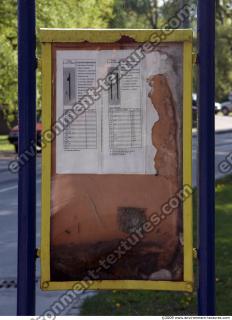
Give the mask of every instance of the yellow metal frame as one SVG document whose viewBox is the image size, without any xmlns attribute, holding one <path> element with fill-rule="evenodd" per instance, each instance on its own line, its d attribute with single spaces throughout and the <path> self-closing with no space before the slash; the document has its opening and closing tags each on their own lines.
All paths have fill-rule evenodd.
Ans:
<svg viewBox="0 0 232 320">
<path fill-rule="evenodd" d="M 192 185 L 192 30 L 128 30 L 106 29 L 108 30 L 54 29 L 42 29 L 40 37 L 42 44 L 42 104 L 43 132 L 51 128 L 52 85 L 52 43 L 73 43 L 85 41 L 103 43 L 111 43 L 117 41 L 123 36 L 127 36 L 134 39 L 137 42 L 144 42 L 159 38 L 166 34 L 162 42 L 179 42 L 183 43 L 183 185 Z M 166 290 L 173 291 L 183 291 L 192 292 L 193 288 L 193 271 L 192 216 L 192 196 L 183 202 L 184 262 L 184 277 L 183 281 L 161 281 L 119 280 L 110 280 L 94 281 L 89 289 L 126 289 Z M 83 290 L 83 281 L 76 281 L 54 282 L 50 280 L 50 239 L 51 185 L 51 145 L 49 142 L 43 150 L 42 157 L 42 211 L 41 234 L 41 288 L 44 290 L 64 290 L 73 289 L 77 290 L 78 286 Z"/>
</svg>

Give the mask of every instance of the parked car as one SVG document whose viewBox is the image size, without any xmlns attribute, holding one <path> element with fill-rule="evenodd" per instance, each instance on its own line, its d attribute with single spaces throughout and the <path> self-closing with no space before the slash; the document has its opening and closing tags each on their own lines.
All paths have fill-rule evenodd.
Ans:
<svg viewBox="0 0 232 320">
<path fill-rule="evenodd" d="M 14 127 L 13 127 L 10 132 L 8 136 L 8 139 L 10 143 L 14 145 L 15 151 L 17 154 L 18 152 L 18 143 L 19 129 L 18 125 Z M 38 111 L 37 114 L 36 130 L 37 144 L 37 151 L 41 151 L 41 134 L 42 130 L 41 115 L 41 111 Z"/>
<path fill-rule="evenodd" d="M 194 93 L 192 95 L 192 102 L 193 110 L 194 108 L 197 112 L 197 95 L 198 94 Z M 221 111 L 222 108 L 221 103 L 217 102 L 215 102 L 214 106 L 215 110 L 215 114 L 216 114 Z"/>
<path fill-rule="evenodd" d="M 231 111 L 232 113 L 232 93 L 230 93 L 228 97 L 228 100 L 224 102 L 222 102 L 221 107 L 222 105 L 222 110 L 221 110 L 223 114 L 223 115 L 228 116 Z"/>
<path fill-rule="evenodd" d="M 222 105 L 221 107 L 221 103 L 217 102 L 215 102 L 215 114 L 216 114 L 221 111 Z"/>
<path fill-rule="evenodd" d="M 193 93 L 192 96 L 192 124 L 193 128 L 196 128 L 197 126 L 197 103 L 196 94 Z"/>
</svg>

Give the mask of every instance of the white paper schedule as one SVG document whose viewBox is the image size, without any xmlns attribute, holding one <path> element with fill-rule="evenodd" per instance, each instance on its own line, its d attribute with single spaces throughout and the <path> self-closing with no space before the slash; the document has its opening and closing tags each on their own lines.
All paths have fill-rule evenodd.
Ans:
<svg viewBox="0 0 232 320">
<path fill-rule="evenodd" d="M 156 150 L 151 141 L 151 135 L 152 125 L 159 119 L 148 97 L 149 88 L 146 80 L 149 72 L 146 67 L 146 61 L 142 61 L 136 65 L 128 72 L 122 76 L 119 66 L 120 62 L 125 60 L 133 51 L 126 49 L 124 50 L 75 50 L 57 51 L 56 104 L 56 120 L 71 111 L 73 106 L 85 96 L 88 100 L 89 89 L 94 89 L 98 94 L 85 111 L 71 122 L 56 138 L 56 173 L 61 174 L 84 174 L 88 173 L 95 174 L 155 174 L 154 157 Z M 104 79 L 111 72 L 115 77 L 113 81 L 108 83 L 108 89 L 101 85 L 100 79 Z"/>
</svg>

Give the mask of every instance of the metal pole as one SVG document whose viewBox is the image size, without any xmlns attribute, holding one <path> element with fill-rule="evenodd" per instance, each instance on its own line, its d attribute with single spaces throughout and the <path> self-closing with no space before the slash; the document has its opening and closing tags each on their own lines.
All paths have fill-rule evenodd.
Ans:
<svg viewBox="0 0 232 320">
<path fill-rule="evenodd" d="M 199 80 L 198 103 L 199 112 L 198 133 L 198 148 L 199 153 L 198 164 L 198 197 L 199 201 L 198 206 L 198 255 L 199 259 L 198 290 L 198 315 L 215 315 L 215 183 L 215 135 L 214 113 L 215 89 L 215 72 L 214 61 L 215 39 L 215 0 L 198 0 L 198 24 L 199 68 Z"/>
<path fill-rule="evenodd" d="M 20 168 L 18 184 L 18 259 L 17 282 L 17 315 L 35 315 L 35 242 L 36 230 L 35 226 L 36 212 L 36 157 L 34 156 L 28 161 L 24 161 L 25 165 Z M 19 119 L 19 159 L 26 150 L 31 150 L 30 147 L 31 142 L 36 140 L 36 73 L 36 60 L 35 51 L 36 47 L 35 28 L 35 0 L 18 0 L 18 97 Z"/>
</svg>

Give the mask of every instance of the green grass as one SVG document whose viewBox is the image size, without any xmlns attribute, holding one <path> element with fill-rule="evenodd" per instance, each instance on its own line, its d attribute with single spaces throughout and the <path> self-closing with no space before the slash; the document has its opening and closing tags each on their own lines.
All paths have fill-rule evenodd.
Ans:
<svg viewBox="0 0 232 320">
<path fill-rule="evenodd" d="M 183 293 L 139 291 L 105 291 L 86 299 L 81 308 L 80 314 L 83 315 L 136 315 L 182 315 L 197 314 L 196 297 L 196 290 L 193 294 Z M 216 184 L 216 289 L 217 311 L 217 315 L 228 315 L 232 313 L 232 226 L 232 175 L 220 180 Z M 194 196 L 194 228 L 195 232 L 194 237 L 194 243 L 196 240 L 196 193 Z M 196 265 L 193 267 L 196 269 Z"/>
<path fill-rule="evenodd" d="M 7 135 L 0 135 L 0 152 L 3 151 L 14 151 L 14 147 L 13 144 L 11 144 L 9 143 Z"/>
</svg>

